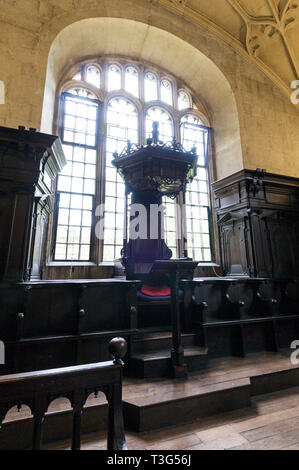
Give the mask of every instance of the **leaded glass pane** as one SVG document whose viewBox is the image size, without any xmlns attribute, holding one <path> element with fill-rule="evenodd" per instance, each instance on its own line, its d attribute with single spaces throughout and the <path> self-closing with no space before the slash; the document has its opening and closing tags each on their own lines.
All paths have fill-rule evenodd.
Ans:
<svg viewBox="0 0 299 470">
<path fill-rule="evenodd" d="M 207 141 L 206 136 L 206 130 L 197 116 L 189 114 L 182 118 L 181 134 L 182 142 L 185 149 L 190 150 L 195 145 L 198 156 L 198 161 L 197 174 L 192 183 L 187 186 L 186 197 L 186 215 L 187 245 L 188 255 L 197 261 L 211 261 L 210 227 L 209 224 L 209 202 L 208 179 L 208 175 L 205 158 Z"/>
<path fill-rule="evenodd" d="M 124 148 L 128 140 L 134 143 L 138 143 L 138 116 L 136 107 L 128 100 L 121 97 L 110 99 L 107 109 L 107 126 L 106 149 L 106 161 L 105 210 L 104 233 L 104 248 L 103 261 L 111 261 L 120 257 L 123 241 L 124 213 L 125 197 L 123 181 L 112 164 L 113 152 L 117 151 L 119 154 Z"/>
<path fill-rule="evenodd" d="M 94 147 L 96 142 L 97 117 L 98 103 L 92 100 L 82 98 L 79 94 L 73 95 L 65 94 L 64 98 L 63 145 L 67 163 L 58 178 L 57 188 L 58 192 L 58 208 L 56 240 L 54 258 L 56 260 L 72 261 L 76 260 L 86 261 L 90 259 L 91 229 L 93 222 L 93 212 L 95 189 L 96 167 L 95 148 L 87 148 L 90 143 Z"/>
<path fill-rule="evenodd" d="M 109 66 L 108 73 L 108 91 L 118 90 L 121 89 L 121 69 L 117 65 L 113 64 Z"/>
</svg>

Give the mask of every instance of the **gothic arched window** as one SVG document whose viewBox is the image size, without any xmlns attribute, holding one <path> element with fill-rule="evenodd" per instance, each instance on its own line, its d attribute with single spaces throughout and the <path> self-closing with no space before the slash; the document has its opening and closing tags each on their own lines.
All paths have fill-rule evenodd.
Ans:
<svg viewBox="0 0 299 470">
<path fill-rule="evenodd" d="M 57 180 L 56 214 L 54 227 L 53 260 L 61 262 L 109 262 L 119 257 L 123 241 L 125 187 L 122 179 L 112 164 L 113 153 L 122 151 L 127 143 L 144 144 L 151 135 L 153 122 L 159 121 L 159 139 L 165 143 L 174 139 L 182 144 L 187 151 L 196 146 L 199 158 L 196 177 L 187 189 L 185 208 L 181 196 L 175 201 L 165 197 L 163 201 L 166 207 L 165 222 L 166 240 L 175 257 L 183 256 L 183 243 L 178 238 L 185 219 L 188 255 L 198 261 L 211 261 L 210 206 L 207 153 L 208 139 L 208 128 L 204 125 L 207 121 L 199 111 L 189 90 L 185 87 L 179 87 L 176 79 L 154 68 L 121 59 L 95 59 L 72 68 L 60 92 L 59 126 L 67 163 Z M 98 240 L 95 235 L 96 209 L 100 204 L 105 204 L 103 238 Z"/>
</svg>

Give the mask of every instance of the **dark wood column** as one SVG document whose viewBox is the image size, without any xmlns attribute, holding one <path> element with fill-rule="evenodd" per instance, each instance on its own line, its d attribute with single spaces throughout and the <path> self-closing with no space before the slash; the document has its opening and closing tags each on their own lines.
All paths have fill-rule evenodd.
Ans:
<svg viewBox="0 0 299 470">
<path fill-rule="evenodd" d="M 39 266 L 42 254 L 42 244 L 44 237 L 43 229 L 45 221 L 45 215 L 49 213 L 52 207 L 51 199 L 52 181 L 66 163 L 59 137 L 39 133 L 32 129 L 28 130 L 24 128 L 14 129 L 0 127 L 0 223 L 1 227 L 0 240 L 0 280 L 15 282 L 30 279 L 34 268 L 34 278 L 39 279 Z"/>
</svg>

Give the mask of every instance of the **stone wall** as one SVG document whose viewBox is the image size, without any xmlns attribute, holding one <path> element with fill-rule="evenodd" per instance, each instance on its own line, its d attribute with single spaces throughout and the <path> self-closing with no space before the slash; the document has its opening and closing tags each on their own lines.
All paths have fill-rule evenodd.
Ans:
<svg viewBox="0 0 299 470">
<path fill-rule="evenodd" d="M 109 38 L 109 29 L 105 41 L 86 44 L 86 35 L 81 32 L 80 41 L 91 56 L 98 52 L 121 53 L 120 47 L 125 47 L 128 57 L 138 53 L 145 56 L 155 64 L 170 68 L 192 88 L 203 100 L 209 112 L 215 132 L 216 170 L 215 178 L 219 179 L 243 168 L 253 169 L 257 167 L 265 168 L 270 172 L 299 177 L 299 114 L 288 98 L 255 66 L 211 33 L 162 8 L 148 0 L 61 0 L 8 0 L 1 2 L 0 23 L 0 78 L 6 85 L 5 105 L 0 105 L 0 125 L 15 127 L 19 125 L 40 128 L 43 118 L 43 130 L 50 131 L 49 127 L 54 111 L 53 97 L 58 83 L 62 76 L 63 70 L 55 64 L 48 68 L 49 50 L 56 57 L 64 57 L 63 47 L 58 49 L 65 44 L 54 40 L 66 27 L 80 20 L 90 18 L 125 18 L 137 21 L 125 43 L 121 45 L 122 29 L 128 28 L 124 21 L 118 23 L 118 35 Z M 141 31 L 144 36 L 144 28 L 148 30 L 143 47 L 137 51 L 135 46 Z M 74 43 L 73 54 L 68 56 L 64 66 L 68 67 L 79 57 Z M 172 33 L 164 44 L 155 42 L 164 32 Z M 178 62 L 177 57 L 181 56 L 188 47 L 190 54 Z M 154 36 L 152 26 L 162 32 Z M 205 64 L 210 63 L 210 67 L 199 67 Z M 184 41 L 186 48 L 179 49 Z M 46 77 L 47 87 L 44 101 Z M 162 56 L 160 48 L 164 46 Z M 213 84 L 208 88 L 209 81 Z"/>
</svg>

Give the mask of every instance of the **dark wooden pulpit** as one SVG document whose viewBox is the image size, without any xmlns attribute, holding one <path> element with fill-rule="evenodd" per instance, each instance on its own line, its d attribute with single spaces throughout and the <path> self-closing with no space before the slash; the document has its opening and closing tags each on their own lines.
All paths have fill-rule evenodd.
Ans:
<svg viewBox="0 0 299 470">
<path fill-rule="evenodd" d="M 148 139 L 146 146 L 128 145 L 120 155 L 114 154 L 113 164 L 125 181 L 126 189 L 126 201 L 125 214 L 128 213 L 127 195 L 131 194 L 131 209 L 129 219 L 127 215 L 124 233 L 124 242 L 122 262 L 125 268 L 127 279 L 140 279 L 143 285 L 157 287 L 166 285 L 170 290 L 171 319 L 172 327 L 172 344 L 171 357 L 174 377 L 186 376 L 186 367 L 184 363 L 184 353 L 181 341 L 180 312 L 179 301 L 179 281 L 183 278 L 192 278 L 197 263 L 186 257 L 178 260 L 171 259 L 172 253 L 165 243 L 163 225 L 163 214 L 158 209 L 154 217 L 152 212 L 153 206 L 160 208 L 162 204 L 162 197 L 166 196 L 176 199 L 180 193 L 185 194 L 186 186 L 196 175 L 197 162 L 196 147 L 189 151 L 185 151 L 181 144 L 175 141 L 164 143 L 159 140 L 158 122 L 153 122 L 152 138 Z M 143 234 L 133 238 L 131 228 L 137 213 L 138 218 L 142 214 L 144 218 L 135 224 Z M 184 229 L 178 238 L 183 237 L 184 254 L 187 255 Z M 143 223 L 144 227 L 139 226 Z"/>
</svg>

